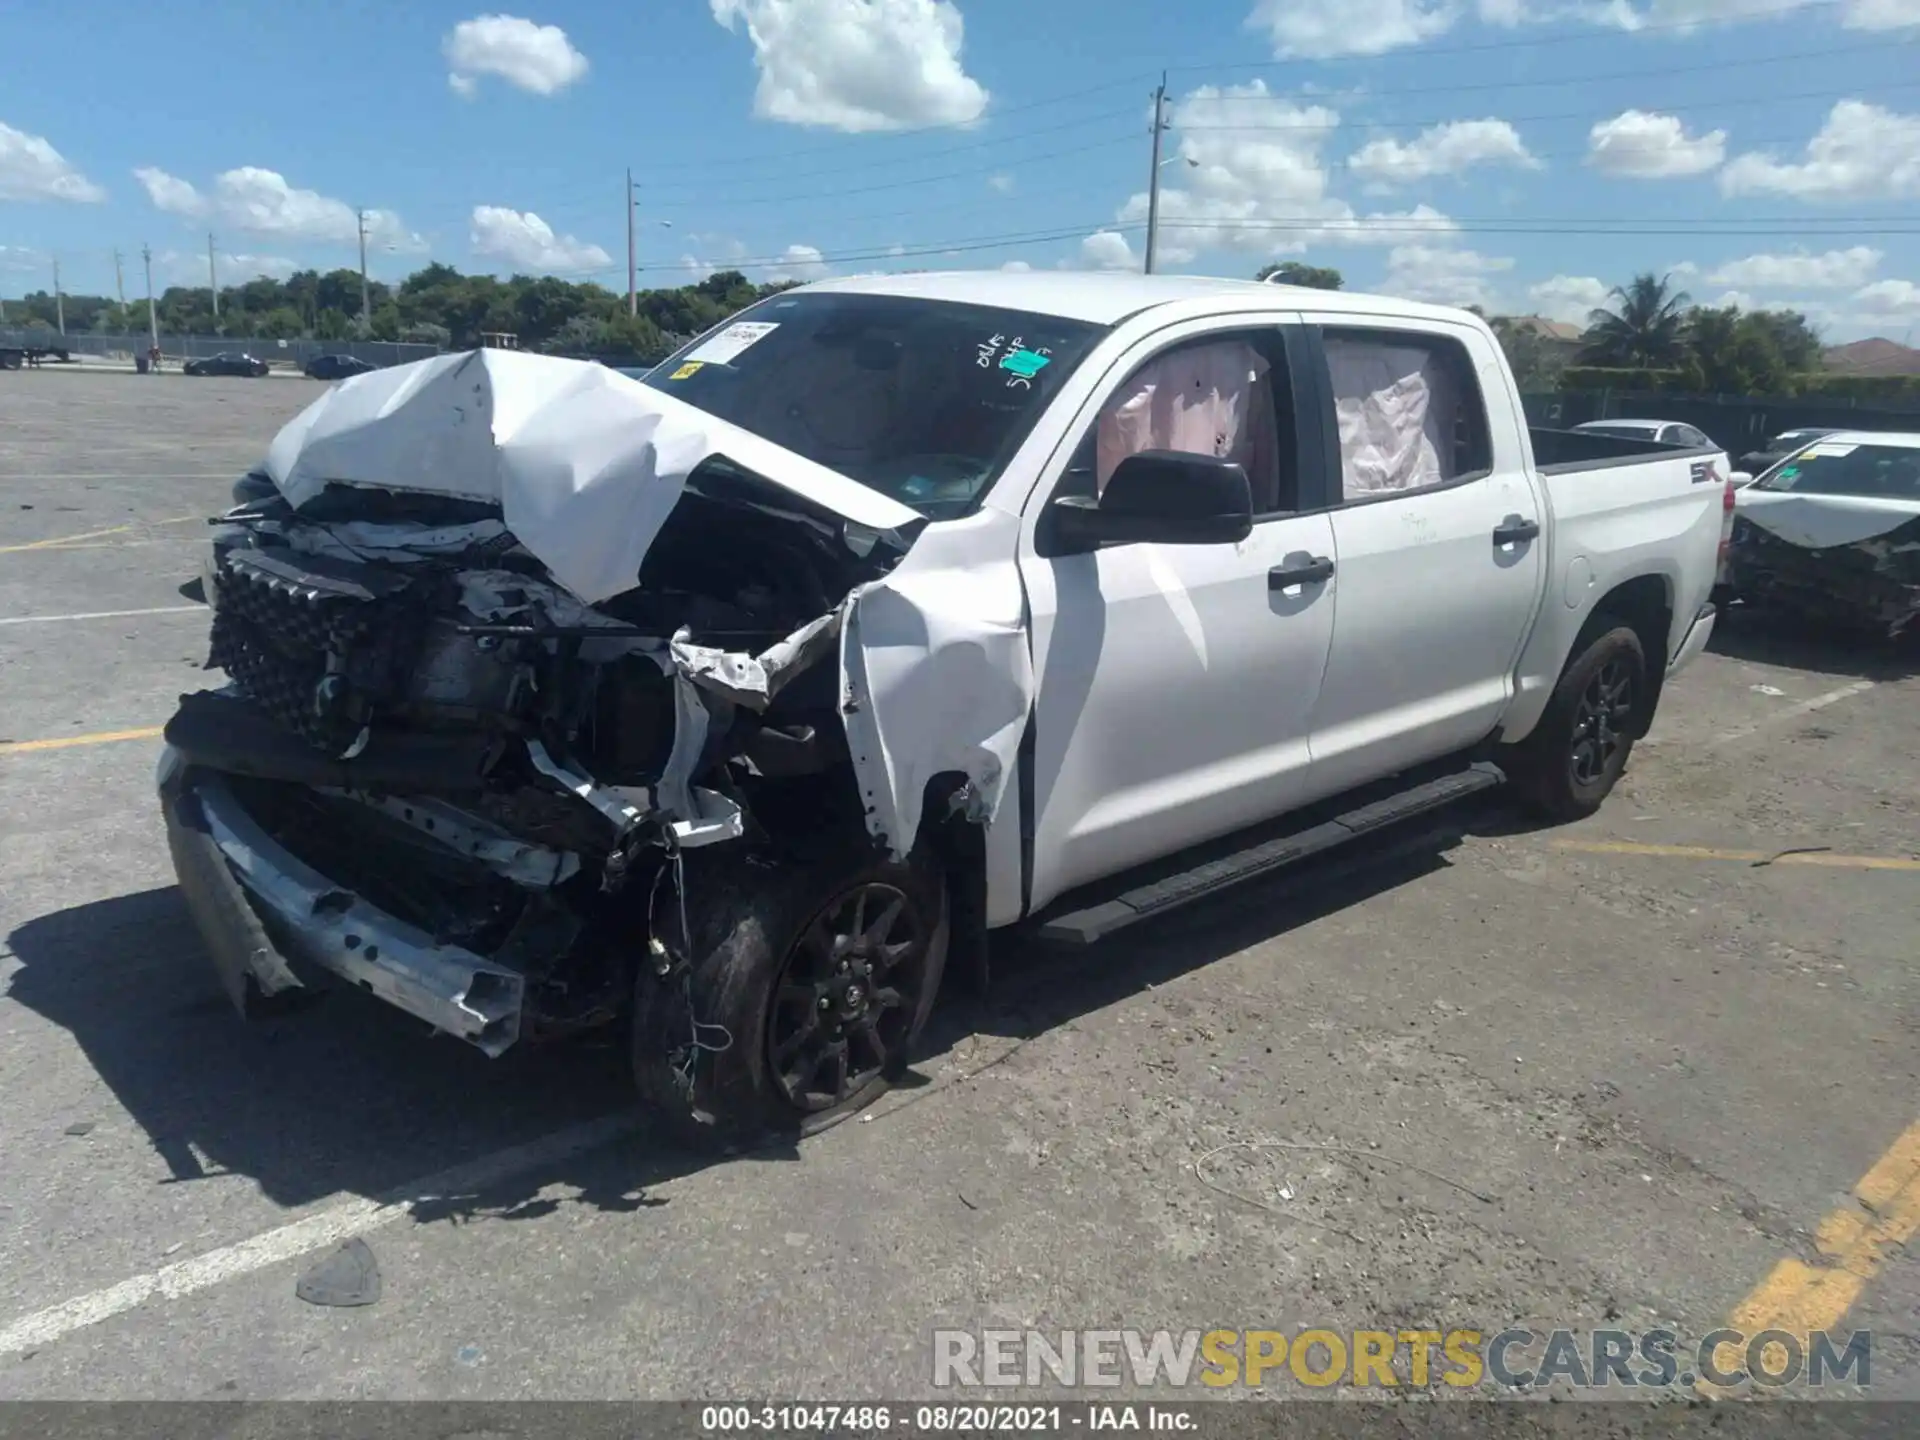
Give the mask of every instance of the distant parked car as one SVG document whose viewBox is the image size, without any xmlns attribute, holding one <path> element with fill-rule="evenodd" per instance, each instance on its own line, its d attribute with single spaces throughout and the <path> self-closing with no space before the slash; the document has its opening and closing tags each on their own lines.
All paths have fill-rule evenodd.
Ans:
<svg viewBox="0 0 1920 1440">
<path fill-rule="evenodd" d="M 183 373 L 190 376 L 220 376 L 261 377 L 269 373 L 267 362 L 244 352 L 225 352 L 189 362 L 183 366 Z"/>
<path fill-rule="evenodd" d="M 304 368 L 304 374 L 309 378 L 325 381 L 335 381 L 370 372 L 380 367 L 365 360 L 349 355 L 320 355 L 308 362 Z"/>
<path fill-rule="evenodd" d="M 1810 443 L 1839 432 L 1835 427 L 1812 427 L 1791 430 L 1775 435 L 1760 449 L 1741 457 L 1738 468 L 1752 475 L 1758 476 Z"/>
<path fill-rule="evenodd" d="M 1633 419 L 1611 419 L 1584 423 L 1573 427 L 1577 432 L 1697 448 L 1712 448 L 1713 442 L 1695 427 L 1683 423 Z"/>
</svg>

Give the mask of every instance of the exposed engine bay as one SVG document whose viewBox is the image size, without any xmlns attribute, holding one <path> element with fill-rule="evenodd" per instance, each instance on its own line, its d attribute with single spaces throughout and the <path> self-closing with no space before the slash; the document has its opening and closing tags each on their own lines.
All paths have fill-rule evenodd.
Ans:
<svg viewBox="0 0 1920 1440">
<path fill-rule="evenodd" d="M 843 798 L 851 788 L 836 657 L 845 597 L 898 562 L 900 551 L 875 543 L 850 550 L 844 523 L 716 462 L 692 476 L 627 593 L 588 607 L 546 578 L 545 569 L 476 502 L 333 486 L 298 512 L 260 475 L 236 488 L 251 498 L 222 518 L 202 585 L 213 615 L 208 666 L 227 673 L 227 687 L 184 697 L 166 737 L 185 763 L 218 770 L 248 815 L 293 855 L 390 915 L 527 975 L 526 1024 L 556 1031 L 606 1019 L 630 981 L 602 928 L 631 914 L 624 891 L 682 850 L 734 839 Z"/>
<path fill-rule="evenodd" d="M 158 775 L 175 873 L 229 995 L 241 1009 L 302 998 L 327 971 L 496 1056 L 520 1039 L 585 1029 L 682 984 L 704 919 L 733 923 L 770 874 L 792 874 L 824 846 L 907 872 L 926 818 L 986 830 L 1004 794 L 1033 691 L 1018 591 L 987 595 L 912 507 L 675 398 L 595 364 L 484 350 L 375 371 L 335 386 L 285 427 L 219 519 L 199 585 L 213 613 L 208 662 L 228 683 L 181 698 Z M 711 1042 L 692 1018 L 668 1037 L 675 1077 Z"/>
</svg>

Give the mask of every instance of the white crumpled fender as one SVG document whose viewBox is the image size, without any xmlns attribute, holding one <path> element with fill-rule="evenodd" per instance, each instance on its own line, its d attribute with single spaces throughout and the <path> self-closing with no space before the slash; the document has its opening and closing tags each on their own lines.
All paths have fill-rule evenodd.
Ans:
<svg viewBox="0 0 1920 1440">
<path fill-rule="evenodd" d="M 1737 494 L 1737 514 L 1794 545 L 1812 549 L 1825 549 L 1856 544 L 1893 530 L 1920 517 L 1920 501 L 1866 497 L 1806 494 L 1746 489 Z"/>
<path fill-rule="evenodd" d="M 332 388 L 284 427 L 270 446 L 265 469 L 295 508 L 334 483 L 498 502 L 506 528 L 573 594 L 592 605 L 633 587 L 641 563 L 696 467 L 717 455 L 855 523 L 881 532 L 917 524 L 918 511 L 619 372 L 594 363 L 489 349 L 440 356 L 351 378 Z"/>
<path fill-rule="evenodd" d="M 888 579 L 856 589 L 842 606 L 840 661 L 842 673 L 841 709 L 869 831 L 903 859 L 919 835 L 927 784 L 940 773 L 962 773 L 972 785 L 969 818 L 991 824 L 1003 802 L 1035 691 L 1024 599 L 1015 561 L 1017 518 L 984 510 L 969 519 L 929 529 Z"/>
</svg>

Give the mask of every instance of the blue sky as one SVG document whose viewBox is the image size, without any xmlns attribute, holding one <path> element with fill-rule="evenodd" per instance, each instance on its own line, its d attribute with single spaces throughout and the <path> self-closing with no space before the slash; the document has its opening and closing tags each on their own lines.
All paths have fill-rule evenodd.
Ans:
<svg viewBox="0 0 1920 1440">
<path fill-rule="evenodd" d="M 1695 299 L 1804 307 L 1833 337 L 1920 338 L 1920 0 L 1185 0 L 1181 5 L 1124 0 L 506 0 L 506 14 L 435 0 L 295 6 L 232 0 L 8 6 L 0 15 L 0 297 L 48 286 L 56 254 L 67 290 L 112 293 L 116 247 L 137 296 L 143 242 L 155 252 L 156 283 L 205 283 L 207 232 L 215 234 L 223 278 L 356 263 L 354 208 L 368 209 L 373 272 L 392 279 L 432 257 L 465 269 L 545 271 L 625 286 L 624 171 L 637 183 L 641 284 L 679 283 L 713 266 L 741 266 L 757 276 L 956 266 L 1137 266 L 1142 245 L 1151 89 L 1164 67 L 1170 95 L 1159 268 L 1236 275 L 1285 257 L 1338 267 L 1350 286 L 1573 319 L 1636 269 L 1673 270 Z"/>
</svg>

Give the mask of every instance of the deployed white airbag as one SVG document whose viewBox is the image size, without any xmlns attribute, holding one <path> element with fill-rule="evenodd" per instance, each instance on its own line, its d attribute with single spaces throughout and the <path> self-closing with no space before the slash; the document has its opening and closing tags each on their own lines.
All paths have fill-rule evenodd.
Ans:
<svg viewBox="0 0 1920 1440">
<path fill-rule="evenodd" d="M 1458 402 L 1453 382 L 1444 365 L 1427 349 L 1334 337 L 1324 345 L 1334 396 L 1343 469 L 1343 494 L 1346 498 L 1418 488 L 1449 479 L 1453 421 Z"/>
<path fill-rule="evenodd" d="M 500 504 L 505 527 L 568 589 L 590 605 L 632 588 L 643 559 L 694 469 L 717 455 L 857 524 L 886 532 L 922 518 L 903 504 L 609 368 L 592 363 L 487 349 L 441 356 L 352 378 L 331 389 L 282 429 L 269 450 L 266 471 L 293 506 L 300 507 L 331 483 L 439 494 Z"/>
</svg>

